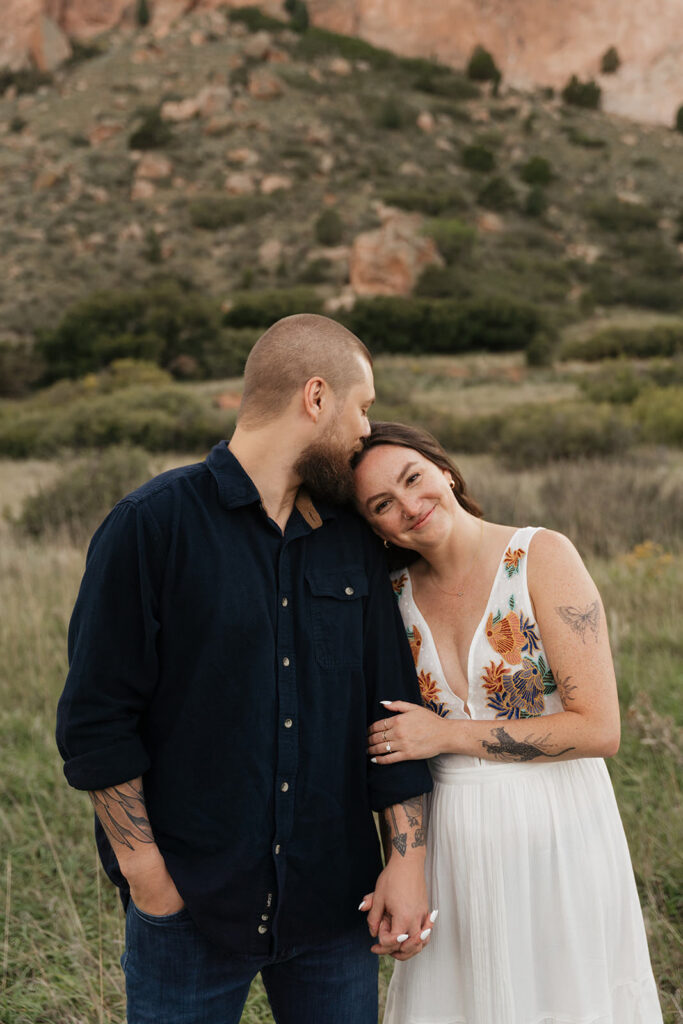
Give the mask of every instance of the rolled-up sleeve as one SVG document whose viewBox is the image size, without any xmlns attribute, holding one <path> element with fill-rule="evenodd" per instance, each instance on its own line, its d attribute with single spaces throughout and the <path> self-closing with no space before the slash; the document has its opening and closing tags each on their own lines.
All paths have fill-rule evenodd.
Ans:
<svg viewBox="0 0 683 1024">
<path fill-rule="evenodd" d="M 391 717 L 391 712 L 380 704 L 381 700 L 401 700 L 421 705 L 419 686 L 410 649 L 383 555 L 380 549 L 373 552 L 373 569 L 371 577 L 364 624 L 364 669 L 366 681 L 368 725 L 382 717 Z M 378 811 L 414 796 L 431 791 L 434 786 L 426 761 L 407 761 L 389 765 L 372 764 L 368 759 L 368 779 L 370 802 L 373 809 Z"/>
<path fill-rule="evenodd" d="M 85 573 L 69 627 L 69 670 L 57 715 L 57 741 L 68 783 L 78 789 L 93 790 L 109 787 L 142 775 L 149 767 L 150 759 L 141 737 L 140 722 L 157 684 L 158 670 L 159 597 L 162 577 L 161 535 L 150 510 L 140 503 L 125 500 L 115 507 L 93 537 L 87 556 Z"/>
</svg>

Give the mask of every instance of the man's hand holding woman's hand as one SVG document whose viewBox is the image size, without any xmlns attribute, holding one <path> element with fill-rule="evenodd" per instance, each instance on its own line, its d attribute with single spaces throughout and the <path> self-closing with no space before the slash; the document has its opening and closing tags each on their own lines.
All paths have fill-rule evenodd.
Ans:
<svg viewBox="0 0 683 1024">
<path fill-rule="evenodd" d="M 426 888 L 423 877 L 414 872 L 405 872 L 401 878 L 392 878 L 391 862 L 379 876 L 375 892 L 366 895 L 358 908 L 367 913 L 370 933 L 377 941 L 371 948 L 372 952 L 379 955 L 390 955 L 397 960 L 407 960 L 421 952 L 429 941 L 432 929 L 438 915 L 438 910 L 429 912 Z"/>
</svg>

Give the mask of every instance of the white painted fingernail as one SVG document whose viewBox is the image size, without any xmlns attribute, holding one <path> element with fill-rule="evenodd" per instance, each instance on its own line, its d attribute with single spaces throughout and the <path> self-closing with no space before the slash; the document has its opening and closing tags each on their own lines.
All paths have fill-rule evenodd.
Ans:
<svg viewBox="0 0 683 1024">
<path fill-rule="evenodd" d="M 431 928 L 428 928 L 423 931 L 420 936 L 420 939 L 423 941 L 427 939 L 431 933 Z"/>
<path fill-rule="evenodd" d="M 430 920 L 433 924 L 435 922 L 437 918 L 439 913 L 438 909 L 434 909 L 430 915 Z"/>
<path fill-rule="evenodd" d="M 365 908 L 366 904 L 365 900 L 363 900 L 360 904 L 358 908 L 359 911 L 361 911 Z"/>
<path fill-rule="evenodd" d="M 405 941 L 409 938 L 409 934 L 401 934 L 397 936 L 397 940 L 399 943 Z"/>
<path fill-rule="evenodd" d="M 389 706 L 394 703 L 393 702 L 393 701 L 388 700 L 384 700 L 379 702 L 384 706 Z"/>
<path fill-rule="evenodd" d="M 371 761 L 371 763 L 376 764 L 377 762 L 377 758 L 374 757 L 370 759 Z"/>
</svg>

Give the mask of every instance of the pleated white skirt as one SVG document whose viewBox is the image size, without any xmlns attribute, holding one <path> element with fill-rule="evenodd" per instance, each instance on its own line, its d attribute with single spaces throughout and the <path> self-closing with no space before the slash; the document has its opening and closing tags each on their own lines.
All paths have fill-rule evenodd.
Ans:
<svg viewBox="0 0 683 1024">
<path fill-rule="evenodd" d="M 662 1020 L 628 848 L 606 766 L 602 759 L 581 759 L 553 763 L 500 765 L 487 762 L 476 768 L 449 768 L 449 758 L 440 758 L 433 765 L 435 788 L 429 800 L 427 869 L 432 905 L 439 908 L 439 919 L 425 952 L 407 962 L 397 963 L 389 990 L 384 1024 L 661 1024 Z"/>
</svg>

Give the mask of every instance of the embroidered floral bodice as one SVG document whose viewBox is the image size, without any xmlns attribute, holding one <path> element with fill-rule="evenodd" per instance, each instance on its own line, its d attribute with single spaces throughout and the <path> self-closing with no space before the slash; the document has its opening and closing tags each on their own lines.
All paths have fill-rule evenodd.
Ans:
<svg viewBox="0 0 683 1024">
<path fill-rule="evenodd" d="M 414 658 L 423 704 L 442 717 L 465 719 L 514 719 L 536 717 L 563 711 L 562 705 L 535 620 L 527 583 L 527 551 L 537 527 L 524 527 L 514 533 L 498 567 L 484 612 L 471 641 L 467 664 L 468 693 L 466 702 L 451 690 L 446 680 L 431 632 L 414 599 L 409 570 L 402 569 L 392 573 L 392 582 Z M 479 759 L 458 755 L 439 755 L 438 761 L 465 766 L 487 764 Z"/>
</svg>

